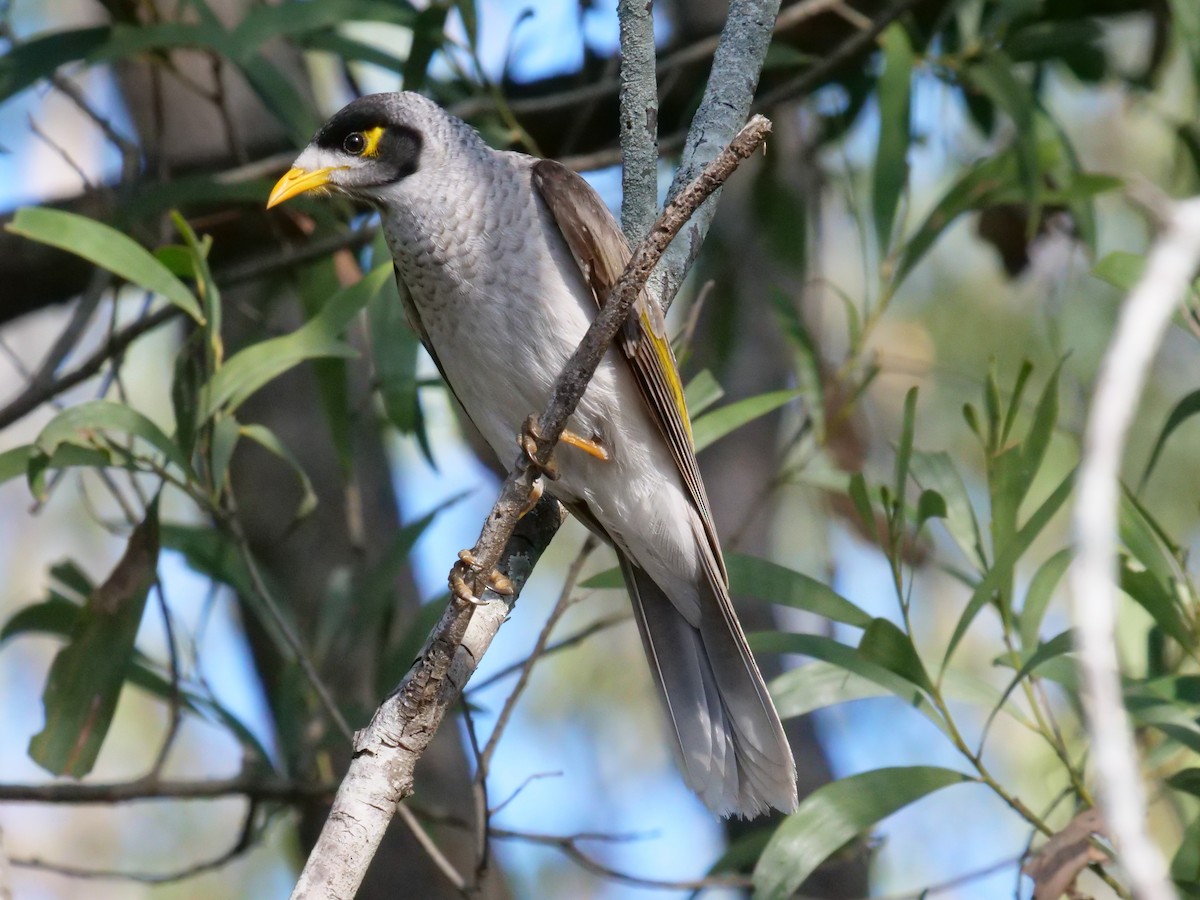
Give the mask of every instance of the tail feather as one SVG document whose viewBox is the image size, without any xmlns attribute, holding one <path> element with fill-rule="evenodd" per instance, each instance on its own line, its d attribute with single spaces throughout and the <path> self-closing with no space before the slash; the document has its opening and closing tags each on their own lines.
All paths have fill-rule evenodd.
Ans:
<svg viewBox="0 0 1200 900">
<path fill-rule="evenodd" d="M 701 619 L 698 627 L 690 624 L 647 573 L 619 553 L 641 635 L 654 677 L 673 729 L 685 781 L 713 811 L 721 815 L 756 816 L 771 807 L 789 812 L 796 807 L 795 765 L 781 725 L 722 584 L 711 585 L 708 579 L 699 587 L 717 596 L 701 597 Z"/>
</svg>

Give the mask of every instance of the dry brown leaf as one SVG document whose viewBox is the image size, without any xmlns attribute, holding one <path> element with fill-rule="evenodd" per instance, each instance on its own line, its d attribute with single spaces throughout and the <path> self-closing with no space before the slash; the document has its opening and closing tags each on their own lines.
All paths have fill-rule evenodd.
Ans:
<svg viewBox="0 0 1200 900">
<path fill-rule="evenodd" d="M 1028 858 L 1022 867 L 1022 871 L 1034 880 L 1034 900 L 1057 900 L 1069 891 L 1075 896 L 1072 889 L 1076 878 L 1088 864 L 1107 862 L 1109 855 L 1091 843 L 1092 835 L 1107 837 L 1107 831 L 1099 810 L 1090 808 L 1081 811 L 1061 830 L 1055 834 L 1040 848 Z"/>
</svg>

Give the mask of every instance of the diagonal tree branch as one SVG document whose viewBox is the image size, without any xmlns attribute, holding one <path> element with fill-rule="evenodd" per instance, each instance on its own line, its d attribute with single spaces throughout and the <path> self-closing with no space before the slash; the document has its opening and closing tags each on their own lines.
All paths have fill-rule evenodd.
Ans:
<svg viewBox="0 0 1200 900">
<path fill-rule="evenodd" d="M 510 609 L 512 598 L 495 599 L 476 605 L 466 599 L 452 598 L 419 658 L 395 692 L 380 706 L 368 727 L 356 735 L 354 759 L 334 801 L 332 811 L 293 892 L 292 898 L 352 898 L 399 802 L 412 793 L 414 766 L 477 666 Z M 535 461 L 521 457 L 507 479 L 470 556 L 476 573 L 493 572 L 510 552 L 509 539 L 534 493 L 539 471 L 549 462 L 554 445 L 662 253 L 694 212 L 765 139 L 771 123 L 757 115 L 713 162 L 668 205 L 646 239 L 636 249 L 623 274 L 558 379 L 538 423 L 540 435 Z M 486 579 L 478 573 L 469 588 L 475 596 L 488 597 Z M 523 567 L 518 578 L 518 589 L 529 569 Z"/>
</svg>

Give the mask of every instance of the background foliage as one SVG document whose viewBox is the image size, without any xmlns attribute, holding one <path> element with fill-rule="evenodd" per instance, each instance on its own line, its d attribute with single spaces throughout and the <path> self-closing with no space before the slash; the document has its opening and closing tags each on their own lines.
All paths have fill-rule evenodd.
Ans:
<svg viewBox="0 0 1200 900">
<path fill-rule="evenodd" d="M 799 757 L 805 801 L 791 818 L 719 829 L 677 783 L 610 561 L 570 530 L 559 538 L 422 773 L 411 820 L 378 860 L 363 897 L 408 883 L 455 895 L 411 829 L 430 835 L 457 872 L 490 896 L 629 896 L 706 887 L 708 874 L 771 896 L 921 892 L 968 898 L 1049 890 L 1090 861 L 1079 886 L 1098 897 L 1124 892 L 1096 821 L 1062 586 L 1068 558 L 1065 528 L 1086 397 L 1121 294 L 1135 281 L 1151 229 L 1129 189 L 1194 194 L 1199 172 L 1200 16 L 1188 0 L 942 0 L 814 4 L 784 6 L 757 98 L 777 127 L 767 155 L 734 179 L 675 319 L 698 443 L 737 594 Z M 276 215 L 261 210 L 269 186 L 322 119 L 357 92 L 420 88 L 468 119 L 493 143 L 562 158 L 585 171 L 616 205 L 616 17 L 611 7 L 457 2 L 418 7 L 398 0 L 22 4 L 4 4 L 0 66 L 7 221 L 0 245 L 5 397 L 0 413 L 4 721 L 0 818 L 17 896 L 148 894 L 282 896 L 345 762 L 346 736 L 402 676 L 440 607 L 441 578 L 456 549 L 472 540 L 494 491 L 434 374 L 403 323 L 372 218 L 344 203 L 300 202 Z M 1188 309 L 1170 335 L 1140 417 L 1121 508 L 1124 676 L 1154 803 L 1149 824 L 1184 895 L 1200 895 L 1200 743 L 1196 589 L 1188 554 L 1196 539 L 1197 317 Z M 699 98 L 722 13 L 691 2 L 658 7 L 662 144 L 674 153 Z M 1077 865 L 1047 866 L 1047 851 L 1074 839 Z"/>
</svg>

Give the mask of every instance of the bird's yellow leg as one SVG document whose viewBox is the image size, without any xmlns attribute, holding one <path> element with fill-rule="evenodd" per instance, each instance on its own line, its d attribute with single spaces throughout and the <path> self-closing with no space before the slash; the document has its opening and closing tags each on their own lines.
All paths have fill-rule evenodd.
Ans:
<svg viewBox="0 0 1200 900">
<path fill-rule="evenodd" d="M 552 457 L 545 466 L 538 462 L 538 452 L 543 439 L 540 432 L 537 416 L 531 415 L 526 419 L 518 436 L 517 442 L 532 464 L 542 471 L 550 480 L 557 480 L 559 476 L 557 464 Z M 566 428 L 559 438 L 560 442 L 584 451 L 593 457 L 605 462 L 610 460 L 610 453 L 598 440 L 585 438 Z"/>
<path fill-rule="evenodd" d="M 569 430 L 564 430 L 560 438 L 561 442 L 581 450 L 604 462 L 609 462 L 610 456 L 606 448 L 596 440 L 584 438 Z"/>
</svg>

